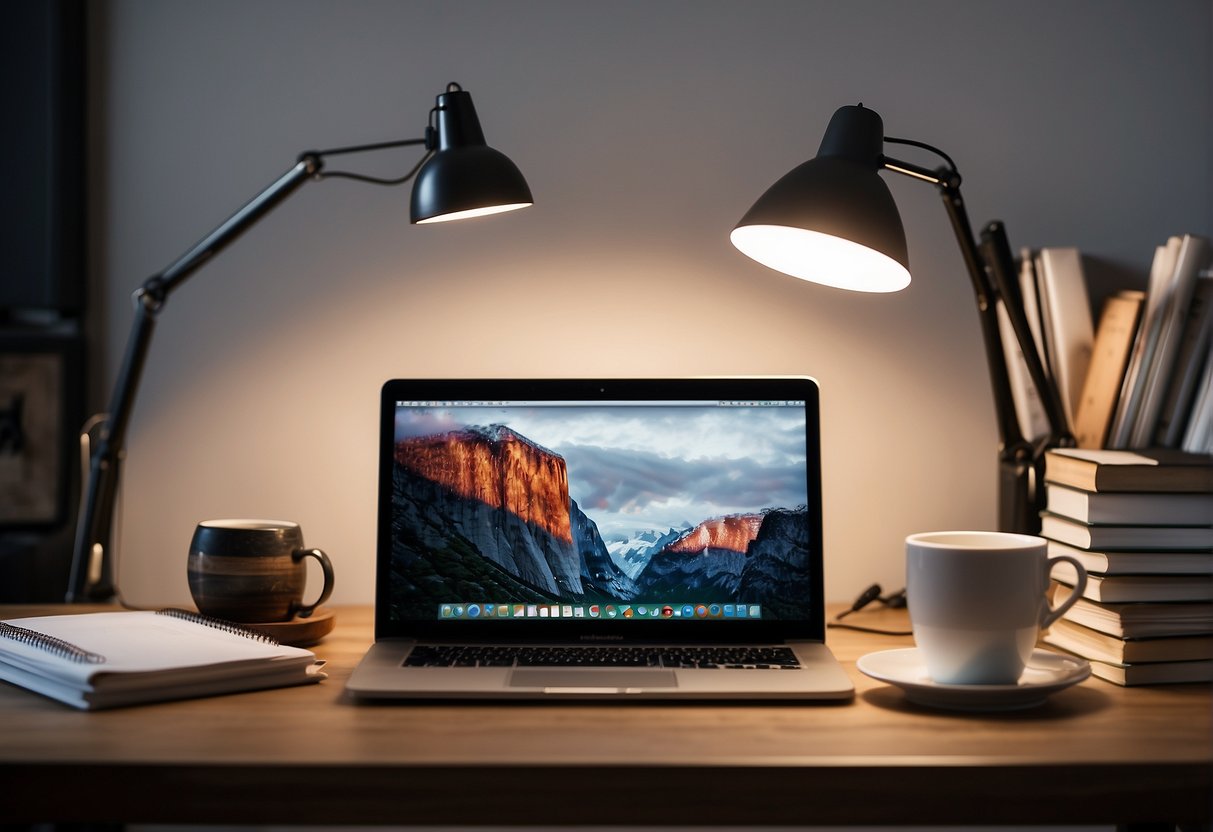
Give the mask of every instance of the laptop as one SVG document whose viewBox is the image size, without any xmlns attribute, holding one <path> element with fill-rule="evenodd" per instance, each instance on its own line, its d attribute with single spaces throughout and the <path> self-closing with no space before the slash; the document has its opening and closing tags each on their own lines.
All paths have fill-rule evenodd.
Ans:
<svg viewBox="0 0 1213 832">
<path fill-rule="evenodd" d="M 374 643 L 347 682 L 354 699 L 772 699 L 845 700 L 853 697 L 853 684 L 825 645 L 818 385 L 809 377 L 615 380 L 391 380 L 382 387 L 379 417 L 377 564 Z"/>
</svg>

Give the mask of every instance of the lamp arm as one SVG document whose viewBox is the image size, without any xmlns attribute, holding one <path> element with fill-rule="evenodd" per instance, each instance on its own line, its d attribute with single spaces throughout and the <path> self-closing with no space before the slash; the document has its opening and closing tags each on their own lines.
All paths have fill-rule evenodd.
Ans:
<svg viewBox="0 0 1213 832">
<path fill-rule="evenodd" d="M 948 167 L 934 170 L 883 156 L 880 163 L 886 169 L 936 185 L 941 191 L 947 204 L 959 201 L 961 208 L 961 226 L 953 219 L 954 230 L 966 255 L 966 263 L 980 306 L 982 299 L 1002 299 L 1026 362 L 1030 377 L 1042 400 L 1050 430 L 1046 443 L 1052 447 L 1072 445 L 1074 440 L 1069 430 L 1056 385 L 1048 378 L 1023 308 L 1021 294 L 1013 283 L 1013 259 L 1002 222 L 991 222 L 982 232 L 981 256 L 976 256 L 977 249 L 967 219 L 963 219 L 963 204 L 959 191 L 961 178 L 950 158 L 938 149 L 920 142 L 886 137 L 885 141 L 912 145 L 928 149 L 947 160 Z M 973 268 L 974 259 L 980 267 L 983 256 L 990 279 L 982 268 Z"/>
<path fill-rule="evenodd" d="M 976 242 L 960 191 L 961 176 L 946 155 L 930 146 L 903 140 L 896 141 L 932 149 L 948 161 L 948 166 L 935 170 L 883 156 L 880 164 L 886 169 L 935 185 L 939 189 L 972 284 L 982 331 L 995 406 L 1000 443 L 999 524 L 1003 530 L 1029 531 L 1039 528 L 1038 515 L 1042 495 L 1043 453 L 1046 448 L 1073 444 L 1057 388 L 1047 376 L 1025 314 L 1019 292 L 1013 290 L 1013 261 L 1002 223 L 990 223 L 983 231 L 981 248 Z M 1049 426 L 1048 436 L 1036 444 L 1023 436 L 1017 416 L 1003 341 L 1000 333 L 997 307 L 1000 299 L 1006 311 L 1033 384 L 1039 394 Z"/>
<path fill-rule="evenodd" d="M 1049 428 L 1049 432 L 1037 450 L 1038 456 L 1047 447 L 1072 447 L 1075 443 L 1062 404 L 1058 386 L 1047 374 L 1025 313 L 1021 291 L 1015 281 L 1014 261 L 1002 222 L 995 221 L 987 224 L 981 233 L 983 254 L 1005 306 L 1033 384 L 1039 394 Z"/>
<path fill-rule="evenodd" d="M 1016 414 L 1004 349 L 999 331 L 997 312 L 998 293 L 987 270 L 969 222 L 960 189 L 960 176 L 954 168 L 931 169 L 883 156 L 880 163 L 884 168 L 935 185 L 940 192 L 971 282 L 979 315 L 994 399 L 999 435 L 1001 458 L 1024 458 L 1032 455 L 1032 445 L 1023 437 Z"/>
<path fill-rule="evenodd" d="M 162 271 L 146 280 L 133 296 L 135 315 L 124 356 L 106 414 L 96 422 L 97 440 L 90 443 L 89 468 L 78 513 L 66 602 L 108 600 L 116 594 L 113 557 L 111 551 L 113 519 L 127 428 L 158 315 L 170 294 L 210 259 L 220 252 L 311 178 L 321 178 L 325 157 L 423 144 L 432 145 L 432 130 L 428 129 L 425 137 L 304 152 L 292 167 Z M 421 163 L 400 180 L 376 180 L 354 174 L 335 174 L 395 185 L 413 177 Z"/>
<path fill-rule="evenodd" d="M 969 223 L 965 206 L 958 187 L 953 188 L 946 184 L 939 186 L 942 198 L 965 262 L 973 288 L 982 331 L 1000 435 L 1000 458 L 1020 460 L 1031 458 L 1033 452 L 1032 444 L 1023 436 L 1016 411 L 1004 346 L 1001 337 L 997 312 L 999 295 L 987 270 Z"/>
<path fill-rule="evenodd" d="M 115 592 L 111 552 L 112 524 L 125 437 L 139 383 L 158 315 L 169 294 L 212 257 L 222 250 L 320 170 L 320 157 L 303 158 L 214 230 L 161 272 L 146 280 L 133 296 L 136 314 L 106 416 L 99 424 L 98 437 L 90 458 L 88 476 L 78 515 L 66 600 L 70 603 L 87 600 L 109 600 Z"/>
<path fill-rule="evenodd" d="M 90 441 L 90 432 L 87 428 L 82 436 L 82 448 L 90 449 L 87 477 L 77 517 L 66 603 L 112 599 L 115 591 L 112 559 L 109 550 L 125 428 L 155 324 L 155 311 L 138 303 L 123 362 L 112 396 L 109 412 L 90 420 L 97 433 L 96 441 Z"/>
</svg>

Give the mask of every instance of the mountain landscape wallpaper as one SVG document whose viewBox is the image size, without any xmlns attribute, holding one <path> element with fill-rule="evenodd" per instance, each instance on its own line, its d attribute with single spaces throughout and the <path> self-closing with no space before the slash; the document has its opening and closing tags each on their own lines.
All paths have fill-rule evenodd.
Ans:
<svg viewBox="0 0 1213 832">
<path fill-rule="evenodd" d="M 622 407 L 492 406 L 397 409 L 393 479 L 391 606 L 394 620 L 432 619 L 442 603 L 571 603 L 760 604 L 766 617 L 803 617 L 809 571 L 804 417 L 799 407 Z"/>
</svg>

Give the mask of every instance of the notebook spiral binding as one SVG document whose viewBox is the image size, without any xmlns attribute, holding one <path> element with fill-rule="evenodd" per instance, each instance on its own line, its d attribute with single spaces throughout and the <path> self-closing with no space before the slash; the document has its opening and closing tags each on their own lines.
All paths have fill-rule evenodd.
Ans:
<svg viewBox="0 0 1213 832">
<path fill-rule="evenodd" d="M 0 622 L 0 637 L 38 648 L 70 661 L 79 663 L 100 664 L 106 661 L 105 657 L 83 649 L 67 641 L 32 630 Z"/>
<path fill-rule="evenodd" d="M 176 608 L 157 609 L 157 614 L 185 620 L 233 634 L 276 646 L 280 644 L 279 640 L 266 633 L 250 627 L 188 610 Z"/>
<path fill-rule="evenodd" d="M 66 660 L 78 663 L 97 664 L 105 663 L 105 657 L 82 648 L 65 640 L 39 632 L 0 621 L 0 637 L 43 650 Z M 157 609 L 156 614 L 184 620 L 242 637 L 277 646 L 281 642 L 268 634 L 242 625 L 179 608 Z"/>
</svg>

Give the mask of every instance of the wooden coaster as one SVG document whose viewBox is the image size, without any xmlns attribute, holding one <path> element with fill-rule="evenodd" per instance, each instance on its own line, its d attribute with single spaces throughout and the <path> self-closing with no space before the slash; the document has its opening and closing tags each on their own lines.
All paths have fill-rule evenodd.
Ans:
<svg viewBox="0 0 1213 832">
<path fill-rule="evenodd" d="M 281 644 L 302 647 L 313 645 L 318 642 L 335 627 L 335 614 L 326 608 L 319 608 L 308 618 L 296 618 L 282 622 L 263 622 L 242 624 L 242 626 L 262 632 L 278 640 Z"/>
</svg>

